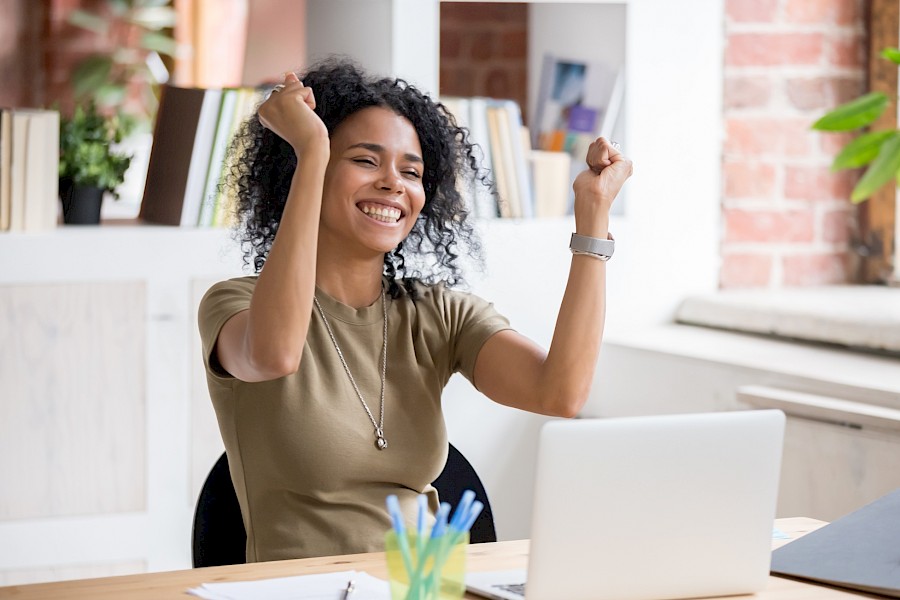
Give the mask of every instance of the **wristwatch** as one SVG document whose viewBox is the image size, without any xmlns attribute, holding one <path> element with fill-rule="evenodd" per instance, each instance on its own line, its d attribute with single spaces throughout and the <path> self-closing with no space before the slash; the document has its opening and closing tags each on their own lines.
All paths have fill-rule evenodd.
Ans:
<svg viewBox="0 0 900 600">
<path fill-rule="evenodd" d="M 572 233 L 569 246 L 572 253 L 586 255 L 596 258 L 602 261 L 608 261 L 613 255 L 615 247 L 615 242 L 612 234 L 608 233 L 607 239 L 601 239 Z"/>
</svg>

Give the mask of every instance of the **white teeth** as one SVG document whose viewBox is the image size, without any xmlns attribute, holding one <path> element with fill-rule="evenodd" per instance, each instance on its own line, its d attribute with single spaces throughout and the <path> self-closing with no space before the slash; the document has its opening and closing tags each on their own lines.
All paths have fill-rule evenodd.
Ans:
<svg viewBox="0 0 900 600">
<path fill-rule="evenodd" d="M 365 205 L 361 207 L 362 212 L 363 212 L 372 218 L 379 221 L 389 223 L 397 222 L 401 215 L 401 211 L 398 209 L 389 207 Z"/>
</svg>

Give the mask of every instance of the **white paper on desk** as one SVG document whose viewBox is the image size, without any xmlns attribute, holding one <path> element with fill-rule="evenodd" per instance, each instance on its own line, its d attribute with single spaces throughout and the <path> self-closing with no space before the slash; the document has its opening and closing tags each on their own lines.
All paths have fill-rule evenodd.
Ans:
<svg viewBox="0 0 900 600">
<path fill-rule="evenodd" d="M 350 580 L 355 582 L 353 597 L 377 600 L 390 600 L 390 590 L 387 582 L 360 571 L 345 571 L 342 572 L 237 582 L 205 583 L 198 587 L 187 590 L 188 593 L 206 600 L 258 600 L 262 598 L 269 600 L 340 600 Z"/>
</svg>

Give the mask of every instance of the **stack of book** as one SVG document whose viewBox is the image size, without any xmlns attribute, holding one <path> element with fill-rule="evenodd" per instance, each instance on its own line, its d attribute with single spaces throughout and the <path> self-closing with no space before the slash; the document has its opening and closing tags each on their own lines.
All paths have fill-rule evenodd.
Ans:
<svg viewBox="0 0 900 600">
<path fill-rule="evenodd" d="M 469 141 L 477 146 L 476 156 L 483 170 L 495 184 L 493 190 L 487 187 L 470 172 L 464 174 L 460 186 L 460 191 L 468 201 L 471 212 L 478 218 L 489 219 L 498 217 L 511 218 L 534 217 L 534 204 L 529 161 L 530 147 L 523 125 L 520 108 L 517 103 L 511 100 L 476 97 L 471 98 L 453 97 L 442 97 L 441 101 L 461 126 L 469 130 Z"/>
<path fill-rule="evenodd" d="M 441 97 L 442 102 L 456 119 L 458 124 L 469 130 L 469 141 L 477 146 L 476 154 L 481 166 L 495 184 L 493 191 L 486 187 L 470 172 L 464 174 L 460 189 L 469 203 L 470 209 L 477 218 L 538 218 L 562 216 L 566 214 L 571 183 L 569 177 L 571 160 L 567 153 L 532 150 L 528 129 L 524 126 L 518 104 L 512 100 L 475 97 L 469 98 Z"/>
<path fill-rule="evenodd" d="M 166 86 L 163 91 L 154 129 L 153 142 L 139 218 L 145 222 L 192 227 L 229 226 L 233 217 L 235 197 L 220 185 L 226 168 L 226 153 L 239 126 L 256 108 L 262 99 L 263 91 L 251 88 L 207 89 Z"/>
<path fill-rule="evenodd" d="M 58 186 L 60 116 L 58 112 L 39 109 L 1 109 L 0 114 L 0 231 L 28 231 L 52 229 L 57 226 L 59 211 Z"/>
</svg>

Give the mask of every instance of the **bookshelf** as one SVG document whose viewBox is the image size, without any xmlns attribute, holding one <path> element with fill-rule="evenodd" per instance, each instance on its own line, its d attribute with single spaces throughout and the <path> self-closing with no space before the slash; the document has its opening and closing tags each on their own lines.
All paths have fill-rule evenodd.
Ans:
<svg viewBox="0 0 900 600">
<path fill-rule="evenodd" d="M 45 411 L 45 422 L 24 425 L 0 411 L 0 422 L 35 427 L 33 438 L 64 430 L 72 436 L 60 444 L 87 449 L 86 456 L 103 458 L 90 465 L 25 461 L 34 473 L 82 471 L 126 473 L 115 485 L 131 493 L 116 500 L 115 489 L 99 488 L 76 515 L 53 501 L 84 490 L 70 482 L 42 493 L 37 474 L 19 484 L 38 491 L 40 513 L 16 518 L 12 508 L 0 503 L 0 584 L 189 567 L 190 523 L 195 495 L 221 444 L 200 371 L 195 318 L 198 298 L 213 281 L 241 274 L 241 258 L 227 230 L 125 224 L 0 235 L 0 256 L 8 257 L 0 274 L 0 314 L 14 324 L 0 362 L 28 351 L 30 363 L 13 362 L 32 376 L 15 375 L 11 406 L 33 406 Z M 610 222 L 619 244 L 608 270 L 608 332 L 667 320 L 680 297 L 715 289 L 718 227 L 722 30 L 722 6 L 703 0 L 533 2 L 537 10 L 585 12 L 580 27 L 619 38 L 611 47 L 624 58 L 627 85 L 620 140 L 637 168 L 627 187 L 627 209 Z M 439 88 L 439 0 L 308 0 L 309 58 L 341 49 L 376 71 L 398 73 L 435 94 Z M 548 346 L 570 259 L 567 247 L 572 218 L 545 220 L 497 220 L 480 223 L 488 257 L 487 273 L 472 278 L 472 289 L 495 303 L 521 332 Z M 491 404 L 457 377 L 445 391 L 448 432 L 476 466 L 491 493 L 501 539 L 527 538 L 536 434 L 546 419 Z M 66 392 L 66 380 L 42 389 L 48 373 L 68 373 L 76 382 L 80 369 L 98 378 L 129 372 L 128 379 L 98 389 L 98 400 L 90 402 Z M 73 416 L 61 407 L 91 409 L 91 417 L 107 424 L 93 440 L 72 432 Z M 76 351 L 65 357 L 41 358 L 60 341 L 52 336 L 74 323 L 78 325 L 64 342 Z M 103 369 L 97 369 L 82 342 L 126 350 L 101 356 Z M 0 457 L 0 477 L 22 472 L 12 448 Z M 118 429 L 131 435 L 129 462 L 109 433 Z M 587 34 L 581 28 L 576 35 L 546 33 L 547 43 L 576 42 Z M 603 39 L 579 40 L 606 52 Z M 110 324 L 107 314 L 122 315 Z"/>
</svg>

